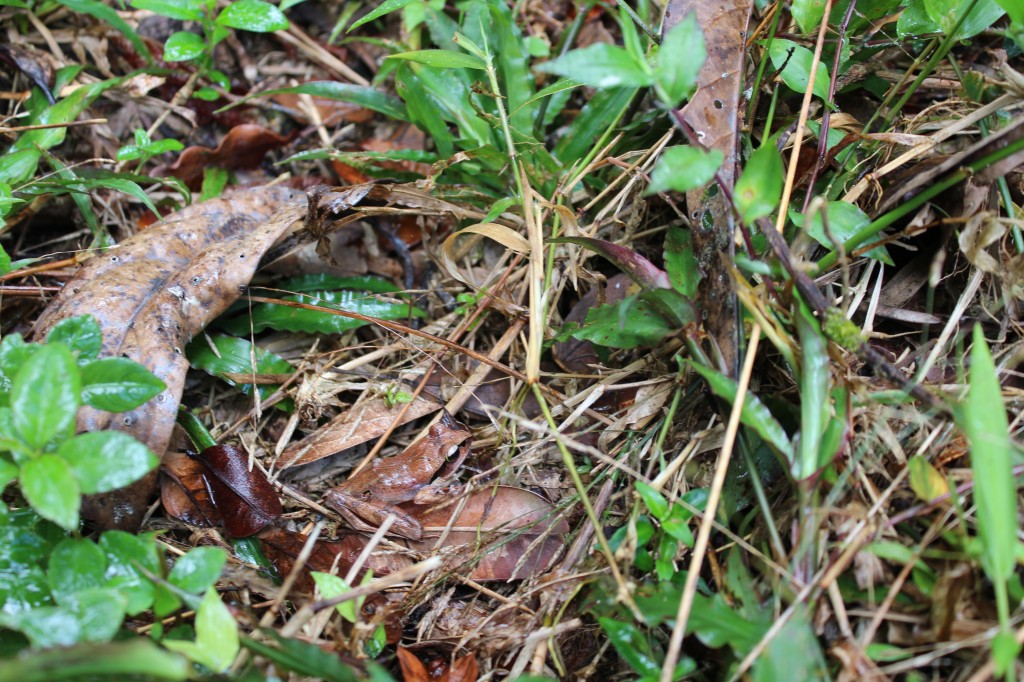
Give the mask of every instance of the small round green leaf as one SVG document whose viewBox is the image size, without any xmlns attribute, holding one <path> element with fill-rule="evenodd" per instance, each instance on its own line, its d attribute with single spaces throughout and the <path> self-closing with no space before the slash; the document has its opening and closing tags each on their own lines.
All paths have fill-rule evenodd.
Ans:
<svg viewBox="0 0 1024 682">
<path fill-rule="evenodd" d="M 813 53 L 807 48 L 799 45 L 793 41 L 775 38 L 769 48 L 769 55 L 774 67 L 781 70 L 780 76 L 787 86 L 798 93 L 805 93 L 810 81 L 810 72 L 813 60 Z M 829 85 L 830 81 L 828 67 L 824 62 L 819 62 L 815 72 L 815 78 L 813 86 L 813 94 L 824 100 L 828 100 Z"/>
<path fill-rule="evenodd" d="M 722 152 L 715 150 L 706 151 L 690 146 L 676 146 L 665 149 L 653 171 L 647 193 L 666 191 L 684 192 L 704 185 L 711 181 L 724 159 Z"/>
<path fill-rule="evenodd" d="M 113 587 L 127 599 L 126 612 L 130 615 L 135 615 L 152 607 L 156 590 L 154 583 L 142 573 L 141 568 L 158 577 L 163 574 L 163 567 L 159 552 L 152 537 L 131 534 L 121 531 L 112 530 L 106 532 L 101 536 L 99 544 L 104 553 L 108 563 L 105 575 L 108 587 Z"/>
<path fill-rule="evenodd" d="M 47 335 L 46 339 L 47 343 L 61 343 L 68 347 L 72 352 L 77 353 L 79 361 L 92 359 L 97 357 L 101 349 L 102 343 L 102 332 L 95 318 L 90 315 L 82 315 L 62 320 L 55 325 Z"/>
<path fill-rule="evenodd" d="M 271 32 L 288 28 L 288 20 L 278 8 L 262 0 L 239 0 L 227 6 L 217 17 L 216 23 L 222 26 L 254 32 Z"/>
<path fill-rule="evenodd" d="M 78 367 L 70 351 L 63 344 L 50 344 L 42 347 L 28 358 L 16 373 L 11 390 L 11 404 L 14 430 L 29 447 L 40 449 L 56 437 L 67 435 L 71 432 L 78 407 L 81 381 Z"/>
<path fill-rule="evenodd" d="M 103 552 L 96 544 L 89 540 L 68 538 L 56 546 L 50 555 L 48 577 L 53 595 L 58 603 L 66 604 L 70 596 L 87 589 L 102 587 L 105 581 L 105 574 L 107 562 Z"/>
<path fill-rule="evenodd" d="M 91 494 L 106 492 L 127 486 L 141 478 L 159 464 L 159 460 L 145 445 L 129 435 L 115 431 L 100 431 L 78 435 L 64 442 L 56 453 L 69 463 L 84 494 Z"/>
<path fill-rule="evenodd" d="M 164 60 L 170 62 L 180 62 L 193 60 L 201 56 L 205 49 L 205 44 L 201 36 L 187 31 L 182 31 L 172 34 L 166 41 L 164 48 Z"/>
<path fill-rule="evenodd" d="M 169 582 L 182 590 L 195 594 L 202 594 L 213 585 L 220 575 L 227 557 L 223 549 L 212 547 L 199 547 L 193 549 L 177 560 L 169 575 Z"/>
<path fill-rule="evenodd" d="M 127 358 L 113 357 L 96 360 L 84 366 L 81 371 L 82 383 L 82 400 L 91 407 L 111 412 L 123 412 L 137 407 L 154 397 L 166 388 L 166 384 L 143 366 Z"/>
<path fill-rule="evenodd" d="M 21 468 L 20 485 L 25 497 L 38 514 L 68 530 L 77 530 L 79 519 L 80 493 L 79 485 L 66 461 L 55 455 L 46 454 L 25 463 Z"/>
</svg>

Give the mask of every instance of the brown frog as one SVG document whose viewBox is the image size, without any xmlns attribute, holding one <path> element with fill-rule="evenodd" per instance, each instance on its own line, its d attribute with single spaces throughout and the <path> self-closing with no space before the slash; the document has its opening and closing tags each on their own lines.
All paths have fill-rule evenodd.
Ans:
<svg viewBox="0 0 1024 682">
<path fill-rule="evenodd" d="M 423 534 L 423 528 L 419 521 L 395 505 L 411 501 L 425 505 L 441 497 L 454 494 L 455 474 L 469 452 L 470 431 L 467 427 L 444 412 L 440 421 L 433 425 L 426 436 L 415 442 L 401 453 L 392 457 L 375 459 L 372 463 L 342 484 L 326 491 L 323 499 L 325 504 L 338 512 L 356 530 L 371 532 L 376 530 L 389 514 L 395 514 L 396 518 L 389 533 L 413 540 L 420 540 Z"/>
</svg>

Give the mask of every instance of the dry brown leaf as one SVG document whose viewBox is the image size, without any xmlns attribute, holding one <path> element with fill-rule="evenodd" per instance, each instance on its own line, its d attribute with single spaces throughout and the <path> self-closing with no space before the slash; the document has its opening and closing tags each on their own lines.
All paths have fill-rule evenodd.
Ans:
<svg viewBox="0 0 1024 682">
<path fill-rule="evenodd" d="M 216 149 L 200 146 L 191 146 L 182 151 L 175 163 L 161 170 L 180 179 L 192 190 L 198 190 L 202 182 L 204 170 L 208 167 L 213 166 L 228 169 L 248 169 L 257 167 L 262 161 L 267 152 L 286 145 L 292 138 L 281 136 L 266 128 L 253 124 L 242 124 L 231 128 Z M 159 176 L 161 168 L 154 172 Z"/>
<path fill-rule="evenodd" d="M 574 323 L 583 324 L 589 310 L 601 304 L 614 304 L 624 299 L 629 293 L 631 280 L 626 274 L 617 274 L 608 279 L 604 287 L 593 287 L 575 304 L 565 319 L 565 323 Z M 593 372 L 593 366 L 600 364 L 600 360 L 593 344 L 589 341 L 571 338 L 555 343 L 552 349 L 553 359 L 568 372 L 584 374 Z"/>
<path fill-rule="evenodd" d="M 398 416 L 401 406 L 389 406 L 383 398 L 371 398 L 356 404 L 310 435 L 290 445 L 278 459 L 277 466 L 283 469 L 307 464 L 356 446 L 378 437 L 387 431 Z M 437 411 L 442 406 L 435 401 L 416 397 L 399 422 L 399 426 Z"/>
<path fill-rule="evenodd" d="M 482 223 L 470 226 L 453 233 L 446 238 L 442 246 L 441 255 L 443 265 L 450 276 L 470 286 L 475 286 L 462 275 L 455 262 L 458 258 L 455 248 L 455 242 L 465 235 L 475 235 L 492 239 L 508 249 L 521 254 L 529 254 L 530 246 L 526 238 L 508 227 L 494 223 Z"/>
<path fill-rule="evenodd" d="M 405 647 L 399 646 L 396 651 L 402 673 L 403 682 L 431 682 L 431 677 L 422 661 L 411 651 Z"/>
<path fill-rule="evenodd" d="M 116 415 L 87 408 L 80 409 L 77 424 L 79 432 L 111 428 L 128 433 L 146 444 L 160 457 L 168 448 L 189 364 L 182 350 L 201 329 L 233 303 L 249 282 L 264 252 L 306 214 L 302 194 L 280 186 L 238 192 L 189 207 L 87 262 L 41 315 L 35 327 L 35 338 L 44 338 L 51 328 L 65 318 L 92 313 L 103 332 L 102 356 L 124 356 L 143 364 L 166 383 L 167 389 L 137 409 Z M 132 529 L 138 525 L 156 485 L 156 473 L 121 491 L 87 498 L 82 515 L 107 528 Z"/>
</svg>

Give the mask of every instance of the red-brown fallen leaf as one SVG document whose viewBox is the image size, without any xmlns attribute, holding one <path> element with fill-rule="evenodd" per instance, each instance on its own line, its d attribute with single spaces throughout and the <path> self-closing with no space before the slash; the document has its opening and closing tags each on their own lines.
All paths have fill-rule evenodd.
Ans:
<svg viewBox="0 0 1024 682">
<path fill-rule="evenodd" d="M 115 415 L 88 408 L 80 409 L 76 425 L 80 432 L 111 428 L 133 435 L 161 457 L 168 449 L 189 364 L 182 350 L 201 329 L 234 302 L 251 279 L 263 253 L 306 214 L 303 194 L 277 186 L 237 192 L 184 209 L 102 255 L 90 259 L 40 316 L 33 333 L 41 339 L 61 320 L 86 313 L 95 317 L 103 333 L 102 356 L 124 356 L 143 364 L 166 383 L 166 390 L 137 409 Z M 126 489 L 87 498 L 82 514 L 105 528 L 136 529 L 158 482 L 156 472 Z"/>
<path fill-rule="evenodd" d="M 161 502 L 167 514 L 194 526 L 205 527 L 218 527 L 223 525 L 223 517 L 213 501 L 207 483 L 203 465 L 198 459 L 180 451 L 168 451 L 163 459 L 160 474 Z"/>
<path fill-rule="evenodd" d="M 283 137 L 261 126 L 253 124 L 241 124 L 232 128 L 222 140 L 216 149 L 199 146 L 189 147 L 182 151 L 175 163 L 163 169 L 157 169 L 154 173 L 159 175 L 162 171 L 180 179 L 192 190 L 197 190 L 201 185 L 205 168 L 215 166 L 227 169 L 248 169 L 257 167 L 262 161 L 267 152 L 285 145 L 292 140 L 291 136 Z"/>
<path fill-rule="evenodd" d="M 452 524 L 453 529 L 441 545 L 446 548 L 462 547 L 462 551 L 453 557 L 453 561 L 473 566 L 467 575 L 472 579 L 479 581 L 523 579 L 545 570 L 553 564 L 564 545 L 564 537 L 570 530 L 568 524 L 556 514 L 554 507 L 542 497 L 528 490 L 507 486 L 499 486 L 475 491 L 469 495 L 463 508 Z M 456 508 L 453 504 L 441 508 L 405 503 L 401 508 L 415 515 L 424 528 L 424 538 L 418 542 L 408 541 L 410 547 L 424 551 L 432 550 L 438 537 L 447 526 Z M 542 536 L 542 540 L 535 547 L 533 542 Z"/>
<path fill-rule="evenodd" d="M 479 676 L 479 668 L 475 653 L 469 653 L 455 660 L 448 671 L 447 678 L 447 682 L 476 682 Z"/>
<path fill-rule="evenodd" d="M 365 123 L 371 121 L 375 112 L 351 103 L 313 96 L 312 102 L 323 125 L 328 126 L 335 126 L 344 120 L 353 123 Z M 269 98 L 283 106 L 301 112 L 300 95 L 293 93 L 278 93 Z"/>
<path fill-rule="evenodd" d="M 431 677 L 428 672 L 426 667 L 415 654 L 405 647 L 399 646 L 397 649 L 397 655 L 402 673 L 403 682 L 431 682 Z"/>
<path fill-rule="evenodd" d="M 574 305 L 565 319 L 566 323 L 574 322 L 582 325 L 586 318 L 588 311 L 599 304 L 599 297 L 603 293 L 603 303 L 610 305 L 622 300 L 628 295 L 631 280 L 627 275 L 619 273 L 608 279 L 603 289 L 594 286 Z M 590 341 L 571 338 L 555 343 L 552 349 L 554 360 L 568 372 L 584 374 L 593 372 L 593 366 L 601 363 L 595 348 Z"/>
</svg>

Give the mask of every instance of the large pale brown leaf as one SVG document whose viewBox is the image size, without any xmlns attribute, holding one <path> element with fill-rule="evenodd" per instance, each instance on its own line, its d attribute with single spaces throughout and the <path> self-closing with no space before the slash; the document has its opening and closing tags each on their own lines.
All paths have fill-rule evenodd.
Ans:
<svg viewBox="0 0 1024 682">
<path fill-rule="evenodd" d="M 38 319 L 35 338 L 43 338 L 54 325 L 65 318 L 86 314 L 95 316 L 103 333 L 102 356 L 125 356 L 146 366 L 165 382 L 167 389 L 137 409 L 114 415 L 84 407 L 79 413 L 77 427 L 81 432 L 112 428 L 135 436 L 160 456 L 168 449 L 188 366 L 183 350 L 193 336 L 234 302 L 249 282 L 264 252 L 306 214 L 303 194 L 280 186 L 241 191 L 184 209 L 87 262 Z M 156 485 L 156 473 L 126 489 L 88 499 L 82 514 L 107 528 L 136 528 Z"/>
<path fill-rule="evenodd" d="M 707 58 L 698 78 L 696 91 L 689 101 L 678 113 L 691 128 L 702 145 L 723 152 L 724 159 L 719 175 L 728 190 L 733 187 L 736 175 L 739 108 L 745 65 L 745 39 L 753 0 L 669 0 L 662 30 L 666 33 L 693 11 L 704 34 Z M 692 244 L 702 274 L 696 306 L 707 314 L 704 324 L 711 337 L 718 345 L 730 372 L 738 371 L 738 331 L 736 321 L 736 300 L 729 271 L 734 253 L 734 225 L 731 209 L 722 192 L 706 193 L 696 189 L 687 194 L 688 211 L 692 219 Z"/>
</svg>

